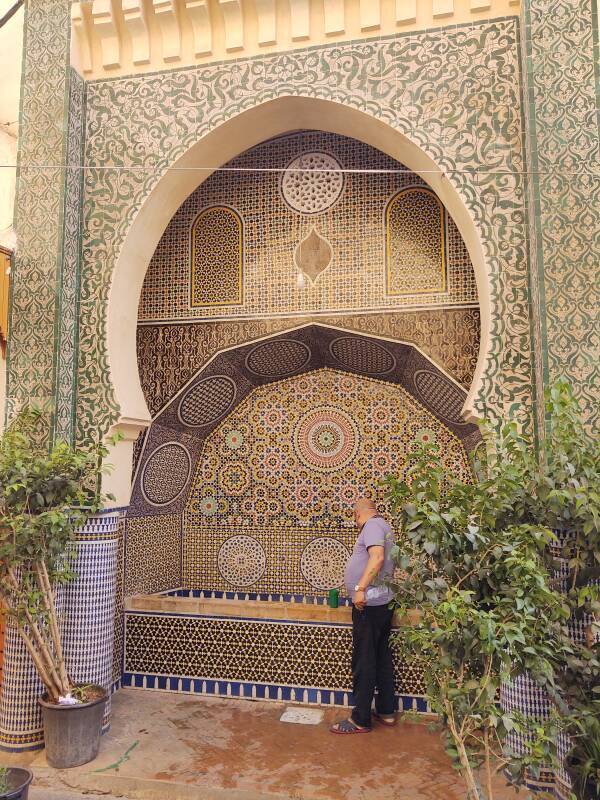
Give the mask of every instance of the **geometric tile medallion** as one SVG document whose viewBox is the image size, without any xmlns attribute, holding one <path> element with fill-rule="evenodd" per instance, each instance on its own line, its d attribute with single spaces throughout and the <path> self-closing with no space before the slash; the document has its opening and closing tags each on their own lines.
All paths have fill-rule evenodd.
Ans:
<svg viewBox="0 0 600 800">
<path fill-rule="evenodd" d="M 282 177 L 281 184 L 281 190 L 284 200 L 294 211 L 304 214 L 318 214 L 325 211 L 335 204 L 342 194 L 344 187 L 344 174 L 340 163 L 330 154 L 319 152 L 307 152 L 293 159 L 288 165 Z"/>
<path fill-rule="evenodd" d="M 411 187 L 401 191 L 391 200 L 386 209 L 386 288 L 389 295 L 406 295 L 441 292 L 446 289 L 446 262 L 445 209 L 435 193 L 425 187 Z"/>
<path fill-rule="evenodd" d="M 230 377 L 222 375 L 206 378 L 187 391 L 180 402 L 178 410 L 178 415 L 181 422 L 190 427 L 199 427 L 212 424 L 225 415 L 232 405 L 236 396 L 236 384 Z"/>
<path fill-rule="evenodd" d="M 305 548 L 301 557 L 301 571 L 308 584 L 318 590 L 328 590 L 339 587 L 343 584 L 345 567 L 350 557 L 350 553 L 347 547 L 338 540 L 326 537 L 321 537 L 312 540 Z"/>
<path fill-rule="evenodd" d="M 357 339 L 356 337 L 342 336 L 331 342 L 330 351 L 333 357 L 344 367 L 349 370 L 372 375 L 378 374 L 382 375 L 390 372 L 396 367 L 396 361 L 392 353 L 381 344 L 365 339 Z"/>
<path fill-rule="evenodd" d="M 442 418 L 455 424 L 465 424 L 461 413 L 464 403 L 464 396 L 460 389 L 444 376 L 431 370 L 423 369 L 415 372 L 413 378 L 416 389 L 423 401 Z"/>
<path fill-rule="evenodd" d="M 295 447 L 300 458 L 304 464 L 321 472 L 328 472 L 339 469 L 351 463 L 356 456 L 360 436 L 356 425 L 349 414 L 342 409 L 331 406 L 319 406 L 310 410 L 300 418 L 293 432 Z"/>
<path fill-rule="evenodd" d="M 258 540 L 252 537 L 243 535 L 229 538 L 224 542 L 219 551 L 218 558 L 218 567 L 221 574 L 226 581 L 233 585 L 243 587 L 249 586 L 257 582 L 263 575 L 266 565 L 266 553 Z"/>
<path fill-rule="evenodd" d="M 158 447 L 147 460 L 142 473 L 141 486 L 144 496 L 149 503 L 155 506 L 167 505 L 175 500 L 184 490 L 190 477 L 191 465 L 191 457 L 187 449 L 180 442 L 169 442 Z"/>
<path fill-rule="evenodd" d="M 405 475 L 411 453 L 419 441 L 437 442 L 445 472 L 468 479 L 471 469 L 460 436 L 477 428 L 443 422 L 410 392 L 392 381 L 326 367 L 256 386 L 198 443 L 196 467 L 184 500 L 182 585 L 187 588 L 218 591 L 249 587 L 258 592 L 320 595 L 342 583 L 344 567 L 357 535 L 352 524 L 352 503 L 359 496 L 375 497 L 386 512 L 380 481 L 386 474 Z M 415 353 L 416 363 L 426 365 L 427 360 Z M 337 331 L 329 331 L 331 340 L 340 339 Z M 385 343 L 384 356 L 396 345 Z M 332 361 L 326 343 L 321 352 Z M 383 359 L 377 366 L 389 367 L 389 358 Z M 398 349 L 399 356 L 406 364 L 407 356 Z M 235 364 L 244 364 L 243 351 Z"/>
<path fill-rule="evenodd" d="M 282 377 L 293 374 L 305 367 L 311 357 L 311 351 L 305 343 L 292 339 L 280 339 L 273 341 L 268 341 L 258 345 L 248 353 L 245 363 L 249 372 L 260 377 Z"/>
</svg>

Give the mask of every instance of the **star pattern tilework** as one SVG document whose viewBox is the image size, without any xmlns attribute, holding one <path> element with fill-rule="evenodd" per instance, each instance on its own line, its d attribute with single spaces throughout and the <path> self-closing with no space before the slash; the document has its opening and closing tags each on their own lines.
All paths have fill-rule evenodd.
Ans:
<svg viewBox="0 0 600 800">
<path fill-rule="evenodd" d="M 227 165 L 230 170 L 210 176 L 180 207 L 164 233 L 147 270 L 139 306 L 139 320 L 174 320 L 220 316 L 263 315 L 302 311 L 330 311 L 418 305 L 476 304 L 478 299 L 473 268 L 466 247 L 455 224 L 421 178 L 383 153 L 355 139 L 317 131 L 305 131 L 272 139 L 235 158 Z M 333 204 L 327 199 L 332 188 L 328 182 L 307 193 L 306 206 L 293 207 L 283 194 L 279 169 L 295 163 L 314 151 L 352 173 L 319 172 L 315 174 L 337 178 Z M 302 290 L 297 285 L 293 258 L 295 249 L 310 233 L 314 225 L 317 235 L 325 238 L 333 252 L 331 264 Z M 217 214 L 240 215 L 243 224 L 243 281 L 236 290 L 232 280 L 242 274 L 232 250 L 236 241 L 242 258 L 242 238 L 218 220 Z M 194 226 L 208 213 L 214 215 L 202 245 L 193 237 Z M 190 302 L 190 274 L 199 276 L 191 286 L 201 286 L 199 259 L 203 258 L 206 290 L 202 302 L 200 290 L 194 291 Z M 296 182 L 306 173 L 294 171 Z M 219 274 L 209 275 L 211 263 Z"/>
<path fill-rule="evenodd" d="M 358 496 L 367 495 L 383 500 L 378 481 L 390 472 L 402 474 L 417 441 L 438 441 L 447 473 L 469 477 L 469 464 L 463 445 L 449 429 L 399 385 L 326 368 L 256 388 L 217 426 L 204 442 L 183 517 L 183 586 L 192 589 L 229 590 L 240 588 L 269 593 L 318 594 L 342 583 L 345 559 L 340 557 L 340 548 L 350 555 L 356 536 L 350 507 Z"/>
<path fill-rule="evenodd" d="M 350 625 L 289 623 L 242 619 L 177 616 L 163 616 L 129 613 L 127 617 L 126 636 L 125 672 L 247 682 L 260 684 L 305 687 L 350 691 L 352 684 L 350 665 L 352 631 Z M 396 693 L 420 696 L 425 692 L 420 668 L 403 663 L 396 652 Z"/>
</svg>

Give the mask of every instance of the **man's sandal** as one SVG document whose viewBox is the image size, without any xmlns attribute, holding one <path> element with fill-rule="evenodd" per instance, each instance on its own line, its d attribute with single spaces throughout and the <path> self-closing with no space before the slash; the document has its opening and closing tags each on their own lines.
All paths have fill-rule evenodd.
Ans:
<svg viewBox="0 0 600 800">
<path fill-rule="evenodd" d="M 385 726 L 389 727 L 393 727 L 397 724 L 397 720 L 396 715 L 391 715 L 389 716 L 385 715 L 381 715 L 376 712 L 373 712 L 373 717 L 379 722 Z"/>
<path fill-rule="evenodd" d="M 346 719 L 334 724 L 330 729 L 330 733 L 346 735 L 368 733 L 370 733 L 372 728 L 363 728 L 359 727 L 350 719 Z"/>
</svg>

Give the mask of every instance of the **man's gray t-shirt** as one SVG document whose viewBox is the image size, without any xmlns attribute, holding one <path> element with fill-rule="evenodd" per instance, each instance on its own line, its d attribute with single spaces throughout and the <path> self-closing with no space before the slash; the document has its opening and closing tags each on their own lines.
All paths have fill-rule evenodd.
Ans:
<svg viewBox="0 0 600 800">
<path fill-rule="evenodd" d="M 369 558 L 368 548 L 372 546 L 384 546 L 384 563 L 375 584 L 370 585 L 367 589 L 366 596 L 367 605 L 372 606 L 384 605 L 390 602 L 392 598 L 392 592 L 386 587 L 379 584 L 381 580 L 392 575 L 394 570 L 393 563 L 390 555 L 394 540 L 393 532 L 389 524 L 381 516 L 376 516 L 369 519 L 364 525 L 357 539 L 353 553 L 347 564 L 345 574 L 345 583 L 349 596 L 353 598 L 355 593 L 354 588 L 360 581 L 366 568 Z"/>
</svg>

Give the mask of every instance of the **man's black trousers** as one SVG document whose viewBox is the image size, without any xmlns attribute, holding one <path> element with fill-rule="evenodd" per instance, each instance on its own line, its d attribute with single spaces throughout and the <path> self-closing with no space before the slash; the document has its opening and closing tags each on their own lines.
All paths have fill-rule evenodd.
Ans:
<svg viewBox="0 0 600 800">
<path fill-rule="evenodd" d="M 361 612 L 354 606 L 352 610 L 353 632 L 353 641 L 352 664 L 354 707 L 351 718 L 359 727 L 371 727 L 371 708 L 375 690 L 377 687 L 376 710 L 379 715 L 392 715 L 395 711 L 394 671 L 389 642 L 393 612 L 385 605 L 382 606 L 366 606 Z"/>
</svg>

